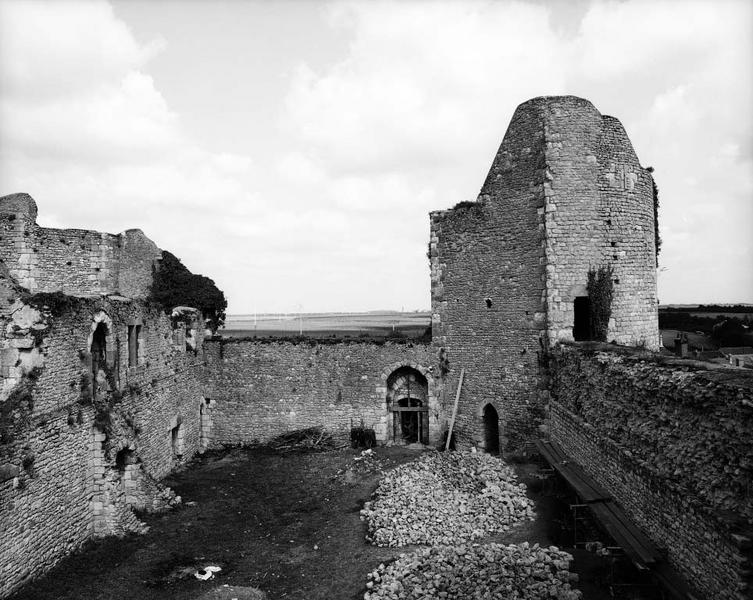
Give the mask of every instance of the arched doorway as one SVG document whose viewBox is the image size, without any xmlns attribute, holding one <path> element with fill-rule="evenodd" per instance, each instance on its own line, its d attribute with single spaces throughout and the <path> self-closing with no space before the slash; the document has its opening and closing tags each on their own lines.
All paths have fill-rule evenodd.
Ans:
<svg viewBox="0 0 753 600">
<path fill-rule="evenodd" d="M 484 445 L 486 452 L 493 454 L 499 454 L 499 417 L 497 412 L 492 404 L 485 404 L 483 411 L 484 439 Z"/>
<path fill-rule="evenodd" d="M 392 417 L 392 441 L 401 444 L 419 443 L 428 444 L 429 436 L 428 403 L 428 383 L 425 377 L 417 370 L 408 366 L 398 368 L 387 379 L 387 405 Z"/>
</svg>

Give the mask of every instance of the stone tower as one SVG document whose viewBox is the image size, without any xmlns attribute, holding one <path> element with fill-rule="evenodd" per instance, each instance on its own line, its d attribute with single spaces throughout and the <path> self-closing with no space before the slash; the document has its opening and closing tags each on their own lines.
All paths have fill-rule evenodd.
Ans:
<svg viewBox="0 0 753 600">
<path fill-rule="evenodd" d="M 588 320 L 589 300 L 586 288 L 589 270 L 610 266 L 614 290 L 606 341 L 658 350 L 659 343 L 656 286 L 655 217 L 651 174 L 641 166 L 619 120 L 602 114 L 587 100 L 571 96 L 535 98 L 518 106 L 476 202 L 461 203 L 452 209 L 431 213 L 430 258 L 434 344 L 445 349 L 451 368 L 446 389 L 455 391 L 461 367 L 467 369 L 455 428 L 462 440 L 484 446 L 494 443 L 484 422 L 488 414 L 498 414 L 501 445 L 517 445 L 530 436 L 543 415 L 547 395 L 546 383 L 540 375 L 540 352 L 561 341 L 579 339 L 579 321 Z M 449 413 L 452 399 L 448 393 L 444 407 Z"/>
</svg>

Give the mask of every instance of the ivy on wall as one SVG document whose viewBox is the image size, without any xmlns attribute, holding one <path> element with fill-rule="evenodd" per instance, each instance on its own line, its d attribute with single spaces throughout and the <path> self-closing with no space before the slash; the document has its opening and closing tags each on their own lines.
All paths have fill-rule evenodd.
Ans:
<svg viewBox="0 0 753 600">
<path fill-rule="evenodd" d="M 14 441 L 17 432 L 28 428 L 30 423 L 34 405 L 33 395 L 37 381 L 41 373 L 41 368 L 35 367 L 30 371 L 14 386 L 5 400 L 0 402 L 0 449 Z"/>
<path fill-rule="evenodd" d="M 598 269 L 590 268 L 588 272 L 587 288 L 590 310 L 590 339 L 597 341 L 606 341 L 609 321 L 611 313 L 613 294 L 613 270 L 611 265 L 598 267 Z"/>
<path fill-rule="evenodd" d="M 658 267 L 658 257 L 661 249 L 662 241 L 660 235 L 658 222 L 659 200 L 659 191 L 653 176 L 654 168 L 652 167 L 647 167 L 647 171 L 651 174 L 651 178 L 653 195 L 654 222 L 655 236 L 655 245 L 656 263 Z"/>
</svg>

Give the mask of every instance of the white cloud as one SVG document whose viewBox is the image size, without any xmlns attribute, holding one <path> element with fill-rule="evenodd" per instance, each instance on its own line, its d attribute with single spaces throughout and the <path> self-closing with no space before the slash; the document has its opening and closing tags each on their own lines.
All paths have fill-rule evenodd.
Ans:
<svg viewBox="0 0 753 600">
<path fill-rule="evenodd" d="M 524 2 L 352 2 L 327 5 L 328 29 L 310 32 L 349 39 L 346 54 L 315 66 L 298 57 L 279 111 L 280 142 L 269 144 L 269 154 L 246 155 L 241 144 L 208 148 L 187 132 L 212 129 L 212 119 L 224 119 L 222 98 L 204 114 L 177 113 L 150 72 L 151 61 L 171 48 L 162 38 L 140 43 L 108 4 L 89 2 L 4 2 L 0 4 L 0 177 L 3 192 L 28 191 L 39 200 L 41 223 L 116 231 L 135 225 L 186 261 L 190 268 L 213 277 L 229 296 L 232 310 L 290 310 L 301 302 L 307 310 L 428 307 L 429 276 L 425 253 L 429 212 L 475 197 L 517 104 L 537 95 L 570 93 L 590 98 L 599 110 L 622 119 L 643 163 L 654 165 L 661 194 L 661 224 L 664 240 L 660 296 L 663 301 L 753 300 L 753 253 L 749 232 L 753 216 L 753 80 L 753 5 L 745 1 L 691 2 L 592 2 L 578 27 L 558 27 L 566 6 Z M 188 119 L 204 119 L 200 127 L 187 127 Z M 282 44 L 269 52 L 288 52 Z"/>
<path fill-rule="evenodd" d="M 139 226 L 161 246 L 177 252 L 192 268 L 223 280 L 225 273 L 215 268 L 217 256 L 207 252 L 202 245 L 221 247 L 229 226 L 225 215 L 249 214 L 259 198 L 245 187 L 243 178 L 254 175 L 251 158 L 234 153 L 212 153 L 195 144 L 186 134 L 177 114 L 172 111 L 145 69 L 158 52 L 167 47 L 162 39 L 140 44 L 107 3 L 85 1 L 81 2 L 3 2 L 0 6 L 0 82 L 3 92 L 0 102 L 0 178 L 3 194 L 23 190 L 35 197 L 40 207 L 39 222 L 44 225 L 116 231 Z"/>
<path fill-rule="evenodd" d="M 655 165 L 662 200 L 661 223 L 666 232 L 661 263 L 667 267 L 659 294 L 665 301 L 753 300 L 753 256 L 746 231 L 750 229 L 753 144 L 751 114 L 753 36 L 750 5 L 742 2 L 634 2 L 595 2 L 589 6 L 576 32 L 568 36 L 554 31 L 547 7 L 521 3 L 342 3 L 330 10 L 332 25 L 353 35 L 349 54 L 339 62 L 317 73 L 304 63 L 294 73 L 283 122 L 299 134 L 298 161 L 317 163 L 318 183 L 343 210 L 372 213 L 401 211 L 408 218 L 417 218 L 421 211 L 442 208 L 475 196 L 516 105 L 535 95 L 569 93 L 589 97 L 604 114 L 613 114 L 623 121 L 643 163 Z M 737 261 L 720 267 L 716 259 L 718 246 L 729 245 L 729 233 L 735 241 Z M 704 287 L 713 270 L 716 287 Z"/>
<path fill-rule="evenodd" d="M 436 5 L 421 3 L 352 3 L 335 5 L 331 12 L 334 26 L 352 28 L 353 42 L 348 57 L 319 74 L 303 63 L 294 73 L 283 122 L 290 130 L 300 132 L 300 140 L 313 155 L 322 159 L 333 173 L 360 173 L 446 167 L 456 163 L 459 155 L 478 151 L 480 140 L 498 144 L 505 118 L 519 102 L 535 94 L 560 92 L 563 87 L 558 58 L 558 39 L 541 34 L 546 21 L 544 8 L 518 3 L 447 3 Z"/>
<path fill-rule="evenodd" d="M 116 18 L 110 5 L 87 0 L 51 2 L 40 2 L 25 0 L 5 0 L 0 6 L 0 48 L 5 58 L 0 76 L 4 96 L 22 98 L 25 103 L 42 102 L 69 94 L 77 95 L 103 83 L 118 85 L 128 73 L 143 66 L 164 47 L 164 40 L 156 39 L 146 45 L 138 44 L 125 24 Z"/>
</svg>

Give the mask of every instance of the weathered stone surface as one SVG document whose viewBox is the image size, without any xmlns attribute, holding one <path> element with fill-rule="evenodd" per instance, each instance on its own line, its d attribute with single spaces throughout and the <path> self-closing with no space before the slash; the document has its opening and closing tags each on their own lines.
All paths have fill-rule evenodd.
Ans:
<svg viewBox="0 0 753 600">
<path fill-rule="evenodd" d="M 226 444 L 268 440 L 285 432 L 316 426 L 323 427 L 343 442 L 348 440 L 351 427 L 362 425 L 376 430 L 378 442 L 386 442 L 392 429 L 392 414 L 387 411 L 387 383 L 390 375 L 402 367 L 417 369 L 428 379 L 428 394 L 430 443 L 437 443 L 444 423 L 439 419 L 438 400 L 441 381 L 437 375 L 435 350 L 430 345 L 407 343 L 384 343 L 358 342 L 318 343 L 307 341 L 269 341 L 231 340 L 207 341 L 206 352 L 209 396 L 222 408 L 213 414 L 213 443 Z"/>
<path fill-rule="evenodd" d="M 519 545 L 475 544 L 456 546 L 436 546 L 401 555 L 397 560 L 386 566 L 382 564 L 368 575 L 364 600 L 390 599 L 435 598 L 450 600 L 462 600 L 473 598 L 488 600 L 506 600 L 513 598 L 524 600 L 538 600 L 544 598 L 559 600 L 579 600 L 582 594 L 570 586 L 578 578 L 567 570 L 573 557 L 553 546 L 548 548 L 523 543 Z"/>
<path fill-rule="evenodd" d="M 738 587 L 747 580 L 751 549 L 739 546 L 739 529 L 749 530 L 753 519 L 753 507 L 750 489 L 753 473 L 753 374 L 731 369 L 704 369 L 688 361 L 670 360 L 664 365 L 651 356 L 588 351 L 564 347 L 555 352 L 552 361 L 552 399 L 550 405 L 550 429 L 552 438 L 612 495 L 630 517 L 658 546 L 666 548 L 669 562 L 710 599 L 738 600 Z"/>
<path fill-rule="evenodd" d="M 11 327 L 0 343 L 15 346 L 2 349 L 22 354 L 3 381 L 0 463 L 15 466 L 8 479 L 0 476 L 0 561 L 4 573 L 0 581 L 0 598 L 32 576 L 37 576 L 92 537 L 144 530 L 131 508 L 160 509 L 177 501 L 173 493 L 155 482 L 199 449 L 200 438 L 210 435 L 202 430 L 203 382 L 203 356 L 172 346 L 173 322 L 160 308 L 137 301 L 110 302 L 107 298 L 70 298 L 68 308 L 53 316 L 42 308 L 17 310 L 4 318 L 11 326 L 16 316 L 29 326 L 25 330 Z M 106 327 L 106 376 L 100 370 L 102 389 L 92 399 L 92 333 L 100 324 Z M 140 362 L 130 367 L 128 347 L 129 325 L 142 323 Z M 172 431 L 168 426 L 177 414 L 181 416 L 182 459 L 175 456 Z M 198 349 L 203 343 L 203 329 L 200 319 L 197 325 Z"/>
<path fill-rule="evenodd" d="M 394 547 L 416 544 L 439 544 L 450 545 L 479 539 L 492 533 L 505 531 L 516 524 L 533 518 L 533 504 L 526 495 L 524 485 L 518 484 L 513 470 L 498 458 L 487 454 L 464 452 L 430 452 L 412 462 L 387 472 L 374 493 L 375 499 L 365 504 L 360 517 L 368 523 L 367 539 L 376 545 Z"/>
<path fill-rule="evenodd" d="M 585 295 L 588 269 L 607 264 L 614 268 L 615 292 L 608 341 L 658 348 L 653 198 L 650 173 L 641 167 L 619 120 L 600 114 L 589 101 L 571 96 L 533 98 L 517 108 L 476 202 L 460 204 L 453 209 L 431 213 L 430 255 L 434 344 L 445 349 L 451 368 L 446 387 L 456 389 L 461 368 L 467 369 L 455 428 L 461 443 L 484 447 L 487 442 L 482 419 L 484 405 L 491 403 L 500 417 L 501 442 L 517 449 L 537 430 L 535 425 L 543 420 L 546 382 L 540 379 L 538 353 L 559 340 L 572 340 L 575 297 Z M 444 407 L 446 416 L 453 409 L 449 402 Z"/>
<path fill-rule="evenodd" d="M 160 249 L 139 230 L 133 229 L 118 235 L 85 230 L 44 228 L 36 224 L 37 210 L 34 200 L 25 193 L 0 197 L 0 257 L 16 281 L 32 292 L 47 292 L 60 291 L 72 295 L 101 294 L 119 294 L 133 298 L 147 298 L 152 279 L 152 268 L 162 257 Z"/>
</svg>

